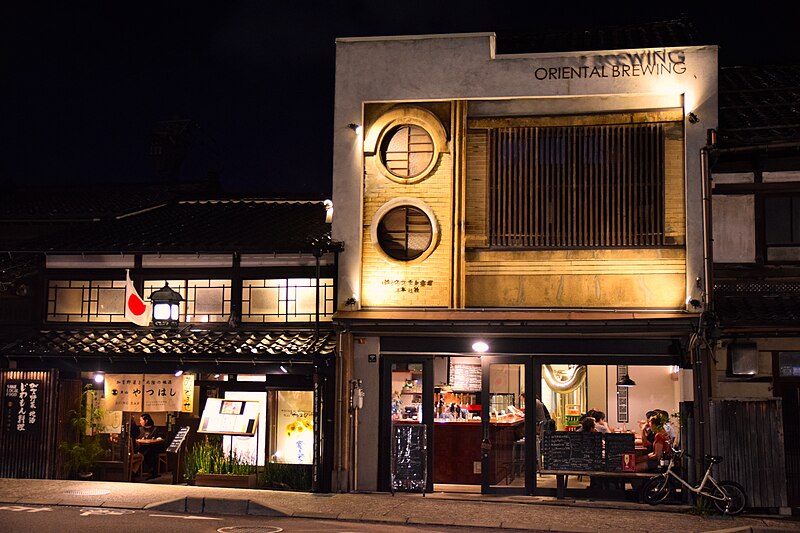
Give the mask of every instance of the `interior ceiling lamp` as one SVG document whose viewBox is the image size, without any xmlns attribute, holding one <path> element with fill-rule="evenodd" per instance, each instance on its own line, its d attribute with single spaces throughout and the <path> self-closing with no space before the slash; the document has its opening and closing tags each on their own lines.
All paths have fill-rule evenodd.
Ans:
<svg viewBox="0 0 800 533">
<path fill-rule="evenodd" d="M 153 322 L 153 326 L 159 328 L 165 328 L 176 327 L 179 322 L 179 303 L 184 300 L 181 295 L 169 287 L 166 281 L 164 287 L 151 293 L 150 298 L 152 304 Z"/>
<path fill-rule="evenodd" d="M 477 341 L 472 344 L 472 349 L 476 352 L 483 353 L 489 350 L 489 346 L 486 342 L 482 341 Z"/>
<path fill-rule="evenodd" d="M 624 374 L 621 378 L 617 383 L 616 385 L 619 387 L 632 387 L 636 385 L 636 382 L 630 378 L 628 374 Z"/>
</svg>

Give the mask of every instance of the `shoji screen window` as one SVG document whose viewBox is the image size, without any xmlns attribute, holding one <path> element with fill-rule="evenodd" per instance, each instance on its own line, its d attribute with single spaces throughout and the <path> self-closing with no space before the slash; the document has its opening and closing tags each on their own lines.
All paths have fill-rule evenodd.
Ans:
<svg viewBox="0 0 800 533">
<path fill-rule="evenodd" d="M 315 322 L 318 309 L 320 321 L 330 321 L 334 311 L 333 298 L 333 290 L 334 286 L 332 278 L 320 278 L 318 288 L 316 278 L 284 278 L 286 279 L 243 280 L 242 322 Z"/>
<path fill-rule="evenodd" d="M 97 280 L 51 280 L 48 285 L 47 316 L 47 322 L 95 322 L 102 323 L 125 322 L 124 311 L 125 281 Z"/>
</svg>

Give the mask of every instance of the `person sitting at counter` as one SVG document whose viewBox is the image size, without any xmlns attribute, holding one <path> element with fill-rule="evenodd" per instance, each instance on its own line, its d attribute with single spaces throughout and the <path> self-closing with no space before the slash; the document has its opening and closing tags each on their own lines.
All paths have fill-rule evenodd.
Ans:
<svg viewBox="0 0 800 533">
<path fill-rule="evenodd" d="M 575 430 L 581 432 L 597 432 L 595 418 L 589 416 L 585 416 L 581 421 L 581 427 Z"/>
<path fill-rule="evenodd" d="M 666 420 L 661 414 L 655 414 L 648 419 L 648 426 L 654 434 L 652 451 L 644 455 L 637 456 L 636 472 L 656 471 L 659 465 L 659 461 L 663 458 L 670 458 L 672 454 L 672 442 L 664 428 Z"/>
<path fill-rule="evenodd" d="M 610 429 L 606 423 L 606 416 L 604 412 L 598 410 L 594 410 L 592 416 L 595 420 L 595 428 L 597 432 L 604 433 L 609 433 Z"/>
</svg>

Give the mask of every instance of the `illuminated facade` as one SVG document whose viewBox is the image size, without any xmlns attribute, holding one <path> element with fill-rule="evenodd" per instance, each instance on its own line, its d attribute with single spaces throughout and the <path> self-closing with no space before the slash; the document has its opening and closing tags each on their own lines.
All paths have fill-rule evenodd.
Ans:
<svg viewBox="0 0 800 533">
<path fill-rule="evenodd" d="M 346 243 L 339 262 L 337 323 L 344 329 L 339 393 L 352 401 L 339 414 L 341 435 L 334 484 L 340 489 L 391 490 L 396 478 L 395 432 L 399 422 L 415 420 L 424 427 L 428 444 L 423 484 L 469 484 L 484 492 L 548 493 L 535 474 L 537 467 L 530 443 L 536 440 L 535 424 L 527 423 L 510 437 L 494 422 L 535 394 L 540 395 L 563 429 L 589 408 L 602 409 L 617 427 L 629 429 L 653 407 L 693 417 L 699 347 L 691 340 L 708 294 L 704 262 L 703 190 L 700 154 L 708 129 L 717 127 L 717 50 L 714 46 L 515 55 L 496 55 L 494 34 L 338 39 L 334 144 L 334 239 Z M 476 454 L 459 466 L 444 460 L 448 438 Z M 447 434 L 442 421 L 456 418 L 452 405 L 474 429 L 460 437 Z M 646 387 L 628 389 L 614 386 L 623 371 Z M 683 437 L 701 447 L 690 421 Z M 482 355 L 472 348 L 478 339 L 485 343 Z M 473 475 L 460 477 L 452 472 L 467 469 Z"/>
</svg>

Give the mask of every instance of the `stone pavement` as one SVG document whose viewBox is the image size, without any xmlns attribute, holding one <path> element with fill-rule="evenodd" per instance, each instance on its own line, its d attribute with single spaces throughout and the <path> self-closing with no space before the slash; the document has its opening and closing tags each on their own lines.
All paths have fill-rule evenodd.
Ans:
<svg viewBox="0 0 800 533">
<path fill-rule="evenodd" d="M 543 497 L 437 493 L 427 495 L 399 493 L 394 496 L 384 493 L 322 494 L 254 489 L 233 489 L 161 484 L 52 480 L 0 479 L 0 505 L 54 505 L 166 511 L 195 514 L 240 514 L 381 522 L 396 524 L 449 526 L 454 530 L 471 526 L 525 530 L 564 532 L 620 531 L 663 532 L 741 532 L 800 531 L 800 521 L 785 517 L 766 515 L 745 515 L 733 518 L 717 516 L 699 517 L 687 513 L 688 507 L 671 505 L 653 507 L 635 503 L 577 500 L 558 500 Z"/>
</svg>

